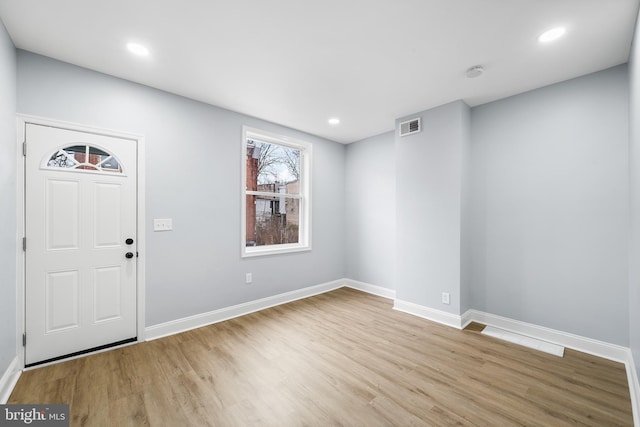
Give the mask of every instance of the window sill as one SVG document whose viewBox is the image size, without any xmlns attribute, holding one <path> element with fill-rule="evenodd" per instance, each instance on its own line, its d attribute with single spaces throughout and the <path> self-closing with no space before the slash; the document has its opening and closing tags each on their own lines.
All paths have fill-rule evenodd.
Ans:
<svg viewBox="0 0 640 427">
<path fill-rule="evenodd" d="M 261 256 L 291 253 L 309 251 L 311 250 L 311 246 L 307 245 L 279 245 L 275 246 L 265 246 L 243 247 L 242 250 L 241 257 L 244 258 Z"/>
</svg>

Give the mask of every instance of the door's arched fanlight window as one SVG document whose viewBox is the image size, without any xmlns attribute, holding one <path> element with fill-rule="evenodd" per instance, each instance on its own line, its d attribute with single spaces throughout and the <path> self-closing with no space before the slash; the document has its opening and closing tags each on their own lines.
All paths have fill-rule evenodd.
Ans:
<svg viewBox="0 0 640 427">
<path fill-rule="evenodd" d="M 93 146 L 85 145 L 76 145 L 63 148 L 58 150 L 47 159 L 45 167 L 48 168 L 71 170 L 84 170 L 97 172 L 122 173 L 122 167 L 115 157 L 102 149 Z"/>
</svg>

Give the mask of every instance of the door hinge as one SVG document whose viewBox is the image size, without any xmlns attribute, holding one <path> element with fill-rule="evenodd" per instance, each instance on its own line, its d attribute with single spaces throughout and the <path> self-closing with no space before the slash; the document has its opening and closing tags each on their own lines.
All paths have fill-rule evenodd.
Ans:
<svg viewBox="0 0 640 427">
<path fill-rule="evenodd" d="M 26 251 L 26 237 L 23 237 L 22 241 L 23 251 Z"/>
<path fill-rule="evenodd" d="M 22 146 L 22 150 L 23 156 L 27 157 L 26 156 L 27 146 L 26 140 L 25 142 L 23 142 Z"/>
<path fill-rule="evenodd" d="M 26 347 L 26 333 L 23 333 L 22 338 L 22 343 L 23 347 Z"/>
</svg>

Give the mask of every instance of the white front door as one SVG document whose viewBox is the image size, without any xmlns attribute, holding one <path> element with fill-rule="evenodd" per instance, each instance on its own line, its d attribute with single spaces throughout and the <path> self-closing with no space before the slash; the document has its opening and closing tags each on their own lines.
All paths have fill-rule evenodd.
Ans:
<svg viewBox="0 0 640 427">
<path fill-rule="evenodd" d="M 137 265 L 136 206 L 137 152 L 136 141 L 33 124 L 26 124 L 25 198 L 26 262 L 25 317 L 26 333 L 25 364 L 29 365 L 103 346 L 133 339 L 137 336 L 136 303 L 136 271 Z"/>
</svg>

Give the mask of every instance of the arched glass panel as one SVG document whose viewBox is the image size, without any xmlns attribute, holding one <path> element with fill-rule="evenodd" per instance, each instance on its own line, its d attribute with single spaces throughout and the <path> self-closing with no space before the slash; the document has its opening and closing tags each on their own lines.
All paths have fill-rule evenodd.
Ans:
<svg viewBox="0 0 640 427">
<path fill-rule="evenodd" d="M 114 173 L 122 173 L 121 166 L 115 157 L 107 152 L 99 148 L 87 145 L 74 145 L 59 150 L 51 155 L 46 164 L 47 168 L 60 168 L 70 170 L 87 170 Z"/>
</svg>

